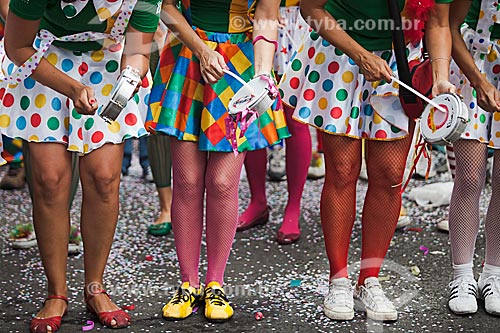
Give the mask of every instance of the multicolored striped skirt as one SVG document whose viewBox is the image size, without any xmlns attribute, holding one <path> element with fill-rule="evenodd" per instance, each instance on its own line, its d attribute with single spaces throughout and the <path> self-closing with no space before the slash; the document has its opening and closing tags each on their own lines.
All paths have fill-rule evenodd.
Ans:
<svg viewBox="0 0 500 333">
<path fill-rule="evenodd" d="M 201 75 L 199 62 L 190 49 L 181 43 L 171 32 L 168 37 L 160 58 L 160 63 L 155 74 L 152 91 L 150 97 L 150 108 L 146 125 L 151 132 L 159 132 L 174 136 L 183 141 L 194 141 L 199 143 L 199 149 L 204 151 L 233 152 L 232 146 L 226 136 L 225 119 L 228 115 L 227 110 L 230 100 L 241 87 L 241 83 L 227 74 L 215 84 L 211 85 L 204 82 Z M 194 28 L 199 37 L 203 39 L 208 46 L 222 55 L 231 71 L 239 75 L 243 80 L 248 81 L 254 77 L 253 60 L 254 62 L 253 46 L 248 35 L 244 33 L 233 34 L 208 32 Z M 236 133 L 239 152 L 264 148 L 272 145 L 282 139 L 290 136 L 287 127 L 280 99 L 277 99 L 274 105 L 247 129 L 241 138 L 239 126 Z"/>
</svg>

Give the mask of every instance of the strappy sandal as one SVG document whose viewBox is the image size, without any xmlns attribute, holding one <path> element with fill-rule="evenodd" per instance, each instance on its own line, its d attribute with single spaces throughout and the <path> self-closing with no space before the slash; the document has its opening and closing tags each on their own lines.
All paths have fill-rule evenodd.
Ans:
<svg viewBox="0 0 500 333">
<path fill-rule="evenodd" d="M 105 294 L 111 301 L 109 294 L 104 290 L 100 290 L 88 295 L 85 294 L 85 303 L 88 311 L 91 313 L 96 315 L 103 326 L 114 329 L 124 328 L 128 327 L 131 323 L 131 319 L 128 313 L 121 309 L 112 311 L 105 311 L 97 313 L 95 309 L 91 306 L 89 302 L 95 297 L 101 294 Z M 115 320 L 116 324 L 112 326 L 111 322 Z"/>
<path fill-rule="evenodd" d="M 32 318 L 30 325 L 30 332 L 34 333 L 38 333 L 55 332 L 60 329 L 62 322 L 62 318 L 67 312 L 67 307 L 63 315 L 63 316 L 55 316 L 47 318 L 35 318 L 37 317 Z M 58 295 L 51 295 L 46 298 L 43 304 L 45 304 L 49 300 L 60 299 L 65 301 L 68 306 L 68 298 L 64 296 Z M 51 328 L 51 331 L 47 330 L 47 326 Z"/>
</svg>

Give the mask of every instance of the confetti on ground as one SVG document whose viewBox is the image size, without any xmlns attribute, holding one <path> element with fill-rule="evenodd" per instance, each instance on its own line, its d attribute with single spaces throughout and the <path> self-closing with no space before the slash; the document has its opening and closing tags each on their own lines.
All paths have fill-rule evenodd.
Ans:
<svg viewBox="0 0 500 333">
<path fill-rule="evenodd" d="M 424 231 L 423 230 L 422 228 L 411 227 L 406 229 L 409 231 L 420 232 Z"/>
<path fill-rule="evenodd" d="M 258 311 L 260 312 L 256 312 L 255 315 L 255 319 L 258 321 L 262 320 L 264 318 L 264 314 L 263 316 L 262 312 Z"/>
<path fill-rule="evenodd" d="M 415 276 L 421 275 L 420 274 L 421 272 L 419 267 L 415 265 L 416 266 L 412 266 L 410 267 L 411 273 Z"/>
<path fill-rule="evenodd" d="M 124 310 L 131 311 L 135 310 L 135 305 L 133 304 L 129 305 L 127 305 L 120 307 Z"/>
<path fill-rule="evenodd" d="M 436 231 L 436 224 L 447 217 L 448 207 L 426 210 L 409 201 L 405 192 L 403 201 L 411 221 L 411 227 L 420 231 L 396 230 L 381 271 L 382 286 L 386 296 L 398 304 L 398 321 L 394 323 L 374 323 L 367 320 L 364 313 L 356 311 L 354 320 L 347 322 L 335 322 L 323 315 L 323 301 L 328 292 L 329 268 L 319 214 L 319 202 L 323 180 L 308 180 L 302 196 L 300 225 L 302 234 L 298 243 L 288 246 L 279 246 L 276 242 L 276 234 L 282 221 L 288 195 L 286 182 L 268 182 L 266 186 L 268 203 L 271 207 L 270 220 L 264 225 L 236 234 L 233 249 L 227 262 L 224 288 L 235 312 L 231 321 L 222 325 L 207 322 L 202 308 L 185 321 L 171 322 L 163 320 L 161 309 L 171 299 L 181 282 L 173 235 L 155 237 L 147 234 L 147 227 L 158 215 L 158 198 L 154 184 L 143 182 L 138 159 L 134 154 L 129 176 L 123 177 L 120 189 L 120 213 L 117 228 L 104 279 L 106 289 L 117 304 L 133 304 L 132 325 L 126 332 L 237 332 L 331 332 L 335 333 L 396 332 L 422 333 L 461 332 L 498 332 L 498 318 L 487 315 L 481 306 L 477 314 L 464 318 L 452 315 L 446 305 L 446 288 L 452 276 L 448 234 Z M 13 250 L 6 237 L 15 224 L 29 222 L 31 218 L 31 205 L 27 188 L 17 191 L 0 191 L 0 289 L 2 293 L 0 300 L 0 332 L 23 332 L 28 329 L 30 315 L 36 312 L 46 296 L 43 270 L 37 249 Z M 69 295 L 72 301 L 69 313 L 64 318 L 61 332 L 79 332 L 86 320 L 92 318 L 80 300 L 84 276 L 83 254 L 68 257 L 68 281 Z M 354 284 L 358 276 L 361 253 L 361 216 L 367 183 L 359 180 L 356 194 L 357 206 L 348 259 L 349 274 Z M 250 194 L 246 177 L 242 177 L 239 193 L 240 214 L 249 203 Z M 449 174 L 442 173 L 428 181 L 412 179 L 407 190 L 437 181 L 449 181 Z M 205 284 L 207 268 L 205 235 L 200 257 L 199 279 Z M 71 223 L 78 225 L 80 216 L 81 192 L 79 188 L 71 212 Z M 487 184 L 481 198 L 481 219 L 485 215 L 491 188 Z M 415 248 L 423 244 L 442 253 L 425 258 Z M 485 251 L 477 250 L 475 256 L 474 271 L 480 273 Z M 477 241 L 477 249 L 484 249 L 485 241 L 483 224 Z M 291 281 L 300 277 L 301 287 L 290 288 Z M 418 266 L 421 272 L 417 277 L 412 274 L 410 266 Z M 264 318 L 256 321 L 255 312 L 263 312 Z M 96 322 L 94 330 L 107 331 Z M 0 177 L 8 170 L 0 167 Z M 145 259 L 147 255 L 153 257 L 152 262 Z"/>
<path fill-rule="evenodd" d="M 89 320 L 87 320 L 86 323 L 86 325 L 82 327 L 82 331 L 88 331 L 93 330 L 94 326 L 95 325 L 93 321 Z"/>
<path fill-rule="evenodd" d="M 424 256 L 427 256 L 429 252 L 429 251 L 428 247 L 422 245 L 422 246 L 419 247 L 419 250 L 423 252 Z"/>
<path fill-rule="evenodd" d="M 290 287 L 297 287 L 301 286 L 301 280 L 291 280 L 290 283 Z"/>
</svg>

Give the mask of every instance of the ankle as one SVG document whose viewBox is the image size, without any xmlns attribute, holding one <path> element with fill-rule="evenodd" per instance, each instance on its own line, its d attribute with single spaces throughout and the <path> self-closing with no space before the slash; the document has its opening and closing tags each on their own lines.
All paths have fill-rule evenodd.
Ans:
<svg viewBox="0 0 500 333">
<path fill-rule="evenodd" d="M 59 287 L 57 287 L 53 286 L 55 287 L 49 287 L 47 291 L 48 296 L 62 296 L 67 297 L 68 293 L 68 291 L 67 286 Z"/>
</svg>

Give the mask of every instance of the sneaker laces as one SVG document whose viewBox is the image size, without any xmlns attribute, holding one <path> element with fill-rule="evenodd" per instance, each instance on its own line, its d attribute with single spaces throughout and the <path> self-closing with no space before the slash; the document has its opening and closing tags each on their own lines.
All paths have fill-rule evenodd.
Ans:
<svg viewBox="0 0 500 333">
<path fill-rule="evenodd" d="M 211 304 L 218 306 L 224 306 L 229 302 L 227 298 L 222 289 L 217 288 L 217 289 L 208 288 L 206 292 L 206 299 L 208 299 Z"/>
<path fill-rule="evenodd" d="M 476 293 L 477 293 L 475 285 L 472 283 L 470 278 L 462 278 L 464 277 L 451 281 L 449 284 L 450 292 L 450 296 L 456 289 L 457 291 L 457 296 L 460 297 L 466 296 L 468 295 L 476 297 Z"/>
<path fill-rule="evenodd" d="M 385 307 L 393 308 L 394 306 L 392 302 L 388 299 L 381 287 L 380 283 L 376 281 L 376 283 L 371 284 L 369 288 L 364 287 L 371 297 L 374 304 L 378 306 L 382 305 Z"/>
<path fill-rule="evenodd" d="M 350 284 L 347 280 L 346 282 L 339 282 L 333 283 L 331 284 L 329 293 L 327 297 L 330 300 L 334 303 L 339 303 L 346 304 L 350 302 L 352 302 L 352 297 L 350 294 Z"/>
<path fill-rule="evenodd" d="M 176 305 L 181 303 L 185 303 L 190 301 L 190 294 L 189 290 L 179 287 L 176 293 L 172 299 L 169 303 L 173 305 Z"/>
</svg>

